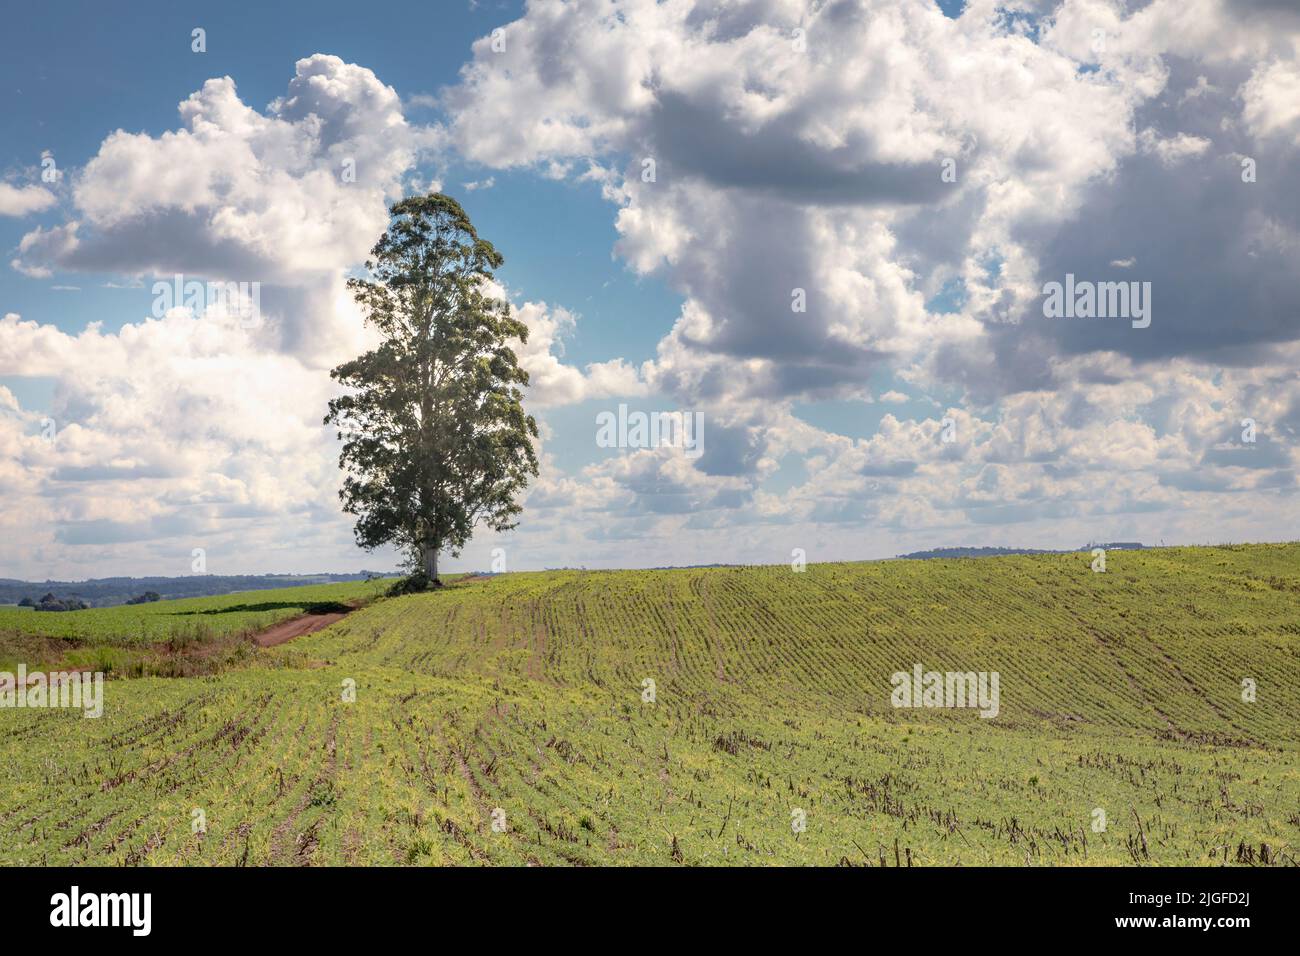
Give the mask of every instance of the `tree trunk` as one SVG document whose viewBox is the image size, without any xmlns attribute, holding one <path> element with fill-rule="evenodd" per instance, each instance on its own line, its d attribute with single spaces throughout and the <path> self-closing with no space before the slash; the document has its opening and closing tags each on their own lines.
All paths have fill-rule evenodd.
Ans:
<svg viewBox="0 0 1300 956">
<path fill-rule="evenodd" d="M 438 546 L 432 542 L 426 541 L 424 548 L 424 558 L 425 572 L 431 586 L 440 586 L 442 582 L 438 581 L 437 566 Z"/>
</svg>

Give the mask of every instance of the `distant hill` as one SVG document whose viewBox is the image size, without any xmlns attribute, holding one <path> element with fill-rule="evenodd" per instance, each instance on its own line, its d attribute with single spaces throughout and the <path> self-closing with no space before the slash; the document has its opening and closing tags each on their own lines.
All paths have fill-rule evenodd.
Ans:
<svg viewBox="0 0 1300 956">
<path fill-rule="evenodd" d="M 1055 554 L 1073 553 L 1077 551 L 1090 551 L 1095 548 L 1102 548 L 1106 550 L 1140 550 L 1148 547 L 1138 542 L 1111 542 L 1107 543 L 1090 543 L 1076 549 L 1062 550 L 992 547 L 957 547 L 941 548 L 915 552 L 897 556 L 902 559 L 976 558 L 1015 555 Z"/>
<path fill-rule="evenodd" d="M 239 591 L 256 590 L 363 580 L 371 576 L 391 576 L 394 572 L 363 572 L 336 574 L 328 573 L 297 575 L 195 575 L 175 577 L 117 577 L 76 582 L 62 581 L 27 582 L 13 579 L 0 579 L 0 604 L 18 604 L 25 598 L 37 599 L 48 593 L 62 600 L 81 600 L 97 608 L 125 604 L 150 591 L 165 599 L 221 595 Z"/>
</svg>

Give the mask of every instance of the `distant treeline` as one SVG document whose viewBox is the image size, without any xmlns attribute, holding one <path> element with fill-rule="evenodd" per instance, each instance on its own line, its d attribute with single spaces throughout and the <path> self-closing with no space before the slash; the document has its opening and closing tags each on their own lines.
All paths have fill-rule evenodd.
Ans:
<svg viewBox="0 0 1300 956">
<path fill-rule="evenodd" d="M 1147 547 L 1139 542 L 1110 542 L 1108 543 L 1091 543 L 1076 549 L 1062 550 L 992 547 L 949 547 L 915 552 L 897 556 L 903 559 L 971 558 L 1016 555 L 1055 554 L 1074 553 L 1078 551 L 1090 551 L 1095 548 L 1101 548 L 1107 550 L 1139 550 Z"/>
<path fill-rule="evenodd" d="M 50 610 L 69 610 L 84 606 L 102 607 L 167 599 L 220 595 L 234 592 L 360 580 L 370 577 L 389 576 L 394 572 L 362 572 L 347 574 L 277 575 L 196 575 L 177 577 L 121 577 L 72 582 L 60 581 L 28 582 L 0 578 L 0 604 L 18 604 Z"/>
<path fill-rule="evenodd" d="M 59 599 L 52 593 L 47 593 L 38 600 L 34 600 L 30 597 L 24 597 L 18 604 L 24 607 L 31 607 L 37 611 L 57 612 L 64 611 L 85 610 L 91 606 L 84 601 L 74 598 Z"/>
</svg>

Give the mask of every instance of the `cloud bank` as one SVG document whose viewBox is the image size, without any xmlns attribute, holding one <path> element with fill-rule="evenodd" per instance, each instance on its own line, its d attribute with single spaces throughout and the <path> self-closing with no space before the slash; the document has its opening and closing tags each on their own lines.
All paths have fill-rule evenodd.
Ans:
<svg viewBox="0 0 1300 956">
<path fill-rule="evenodd" d="M 532 0 L 521 18 L 476 43 L 434 126 L 408 123 L 399 97 L 367 68 L 321 54 L 299 62 L 285 95 L 260 112 L 242 103 L 231 78 L 212 79 L 181 104 L 181 126 L 160 136 L 113 132 L 74 179 L 67 221 L 27 232 L 13 265 L 34 275 L 70 271 L 262 281 L 265 325 L 243 330 L 175 314 L 73 336 L 13 315 L 0 322 L 0 374 L 55 378 L 60 437 L 51 447 L 11 392 L 0 393 L 0 464 L 21 504 L 4 515 L 50 566 L 142 559 L 201 535 L 264 556 L 265 568 L 297 566 L 285 553 L 345 554 L 349 535 L 337 512 L 332 444 L 316 424 L 328 389 L 321 370 L 365 345 L 365 332 L 341 285 L 385 225 L 385 209 L 437 154 L 482 167 L 484 189 L 507 170 L 599 188 L 619 237 L 612 251 L 633 274 L 664 282 L 684 298 L 652 356 L 618 356 L 579 368 L 564 361 L 563 342 L 582 328 L 570 305 L 514 298 L 531 334 L 520 360 L 534 378 L 528 402 L 544 421 L 543 474 L 508 545 L 512 567 L 787 560 L 797 546 L 812 560 L 880 556 L 941 544 L 1067 545 L 1105 539 L 1187 542 L 1295 537 L 1300 393 L 1300 208 L 1289 195 L 1300 174 L 1300 19 L 1278 5 L 1221 0 L 971 2 L 953 19 L 928 0 L 571 0 Z M 690 460 L 671 448 L 631 449 L 576 466 L 559 448 L 595 437 L 557 433 L 563 406 L 624 402 L 704 414 L 705 454 Z M 1152 323 L 1044 316 L 1043 286 L 1069 275 L 1091 283 L 1151 283 Z M 0 210 L 49 208 L 38 194 L 18 199 L 0 190 Z M 818 426 L 817 408 L 847 409 L 855 418 Z M 486 538 L 467 557 L 486 566 Z"/>
</svg>

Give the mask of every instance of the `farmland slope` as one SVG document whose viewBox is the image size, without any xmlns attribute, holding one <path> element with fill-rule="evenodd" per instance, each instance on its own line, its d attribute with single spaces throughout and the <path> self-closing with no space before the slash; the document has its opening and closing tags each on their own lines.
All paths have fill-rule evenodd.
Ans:
<svg viewBox="0 0 1300 956">
<path fill-rule="evenodd" d="M 203 678 L 109 681 L 103 718 L 85 720 L 77 711 L 0 710 L 0 862 L 11 864 L 601 864 L 1295 864 L 1300 825 L 1300 544 L 1111 552 L 1105 574 L 1091 573 L 1087 554 L 786 567 L 517 574 L 468 580 L 436 593 L 380 601 L 315 634 L 256 653 L 255 665 Z M 999 673 L 999 714 L 987 720 L 974 709 L 894 709 L 890 674 L 924 670 Z M 1254 682 L 1255 700 L 1243 700 L 1243 681 Z"/>
</svg>

